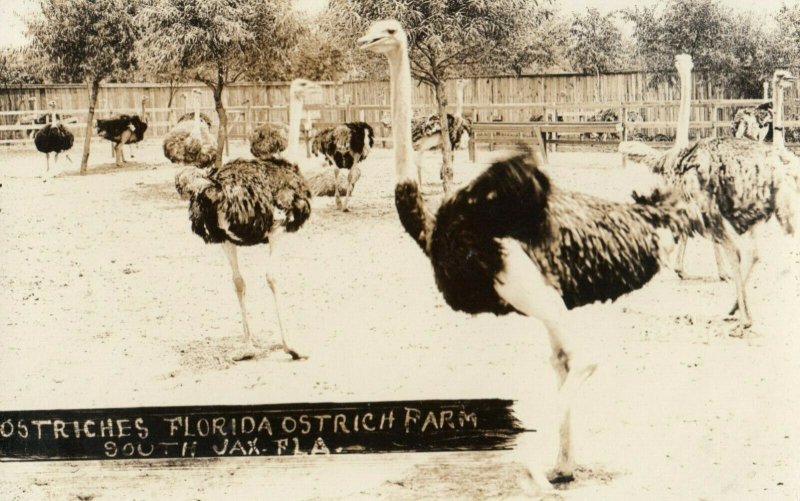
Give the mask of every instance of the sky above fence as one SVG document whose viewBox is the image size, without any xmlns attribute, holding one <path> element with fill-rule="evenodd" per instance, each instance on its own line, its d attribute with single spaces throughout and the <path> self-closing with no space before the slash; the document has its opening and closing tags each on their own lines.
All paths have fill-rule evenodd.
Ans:
<svg viewBox="0 0 800 501">
<path fill-rule="evenodd" d="M 0 0 L 0 46 L 20 46 L 25 44 L 25 26 L 22 18 L 35 13 L 38 8 L 38 2 L 34 0 Z M 646 6 L 663 3 L 663 0 L 555 0 L 567 12 L 577 12 L 582 11 L 588 7 L 594 7 L 604 13 L 637 5 Z M 784 2 L 791 4 L 792 0 L 760 0 L 756 2 L 745 2 L 741 0 L 721 0 L 721 3 L 737 11 L 750 11 L 768 15 L 778 11 Z M 322 10 L 327 5 L 327 0 L 294 0 L 296 10 L 314 14 Z"/>
</svg>

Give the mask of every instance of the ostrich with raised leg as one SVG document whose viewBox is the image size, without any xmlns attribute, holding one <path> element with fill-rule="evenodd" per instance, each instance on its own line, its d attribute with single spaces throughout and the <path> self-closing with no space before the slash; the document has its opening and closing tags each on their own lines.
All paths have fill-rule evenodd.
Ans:
<svg viewBox="0 0 800 501">
<path fill-rule="evenodd" d="M 34 139 L 34 143 L 38 151 L 42 152 L 46 154 L 46 171 L 49 176 L 50 170 L 50 153 L 55 153 L 54 163 L 57 163 L 59 154 L 70 149 L 74 141 L 74 135 L 60 123 L 55 112 L 55 102 L 51 101 L 47 104 L 51 109 L 50 117 L 52 121 L 35 132 Z"/>
<path fill-rule="evenodd" d="M 788 71 L 777 70 L 773 80 L 773 143 L 769 144 L 742 138 L 702 139 L 683 149 L 664 154 L 640 145 L 638 149 L 644 161 L 661 169 L 668 184 L 681 190 L 686 198 L 702 212 L 707 229 L 706 234 L 720 245 L 731 268 L 731 275 L 736 288 L 736 301 L 730 311 L 731 315 L 739 311 L 740 319 L 733 335 L 740 336 L 753 324 L 746 298 L 746 288 L 753 266 L 758 260 L 754 232 L 760 223 L 767 221 L 774 215 L 787 234 L 794 234 L 798 227 L 800 215 L 800 159 L 785 148 L 783 140 L 783 92 L 795 80 Z"/>
<path fill-rule="evenodd" d="M 243 360 L 257 356 L 257 344 L 250 331 L 245 302 L 245 282 L 239 269 L 237 251 L 239 246 L 269 245 L 268 265 L 266 279 L 272 295 L 272 303 L 284 351 L 295 360 L 304 358 L 288 344 L 285 326 L 282 321 L 278 286 L 275 274 L 280 265 L 276 251 L 277 246 L 284 233 L 292 233 L 301 228 L 310 215 L 310 190 L 296 163 L 287 160 L 297 158 L 298 131 L 290 130 L 288 147 L 282 158 L 274 157 L 267 160 L 251 159 L 238 159 L 228 162 L 218 169 L 187 168 L 176 177 L 177 192 L 190 200 L 189 212 L 192 230 L 207 243 L 221 244 L 232 271 L 233 282 L 240 308 L 243 331 L 243 345 L 230 356 L 234 360 Z M 303 80 L 294 80 L 290 92 L 302 94 L 315 88 L 316 84 Z"/>
<path fill-rule="evenodd" d="M 121 166 L 125 161 L 122 148 L 124 144 L 133 144 L 142 141 L 148 125 L 145 109 L 145 104 L 148 100 L 148 96 L 142 96 L 141 101 L 141 115 L 130 115 L 124 114 L 106 119 L 96 119 L 96 128 L 99 136 L 112 142 L 115 154 L 115 161 L 117 166 Z"/>
<path fill-rule="evenodd" d="M 576 350 L 573 336 L 577 335 L 568 325 L 568 310 L 597 301 L 611 300 L 645 285 L 657 272 L 677 236 L 703 228 L 700 215 L 688 211 L 679 197 L 654 193 L 627 205 L 558 189 L 540 169 L 530 151 L 498 162 L 443 202 L 435 216 L 429 213 L 422 200 L 414 158 L 411 125 L 411 76 L 406 34 L 398 21 L 379 21 L 358 42 L 361 48 L 386 55 L 390 67 L 394 155 L 396 175 L 395 202 L 401 224 L 430 260 L 438 288 L 451 308 L 472 314 L 483 313 L 505 314 L 515 312 L 541 320 L 552 345 L 552 363 L 559 383 L 560 447 L 553 479 L 570 481 L 575 468 L 572 452 L 569 402 L 576 385 L 592 374 L 596 365 Z M 552 489 L 543 466 L 534 459 L 538 455 L 517 449 L 524 457 L 531 481 L 541 489 Z"/>
</svg>

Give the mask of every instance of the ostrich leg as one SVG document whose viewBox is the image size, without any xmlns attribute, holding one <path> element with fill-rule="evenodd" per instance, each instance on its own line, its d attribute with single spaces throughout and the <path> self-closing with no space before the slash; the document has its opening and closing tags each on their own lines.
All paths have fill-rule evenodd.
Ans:
<svg viewBox="0 0 800 501">
<path fill-rule="evenodd" d="M 360 155 L 356 154 L 354 158 L 353 164 L 348 174 L 348 185 L 346 191 L 346 195 L 343 209 L 344 213 L 349 211 L 348 206 L 350 197 L 354 187 L 355 182 L 360 178 L 360 170 L 358 164 L 360 159 Z"/>
<path fill-rule="evenodd" d="M 46 172 L 49 173 L 50 169 L 50 161 L 49 163 L 50 152 L 46 153 Z"/>
<path fill-rule="evenodd" d="M 280 228 L 270 233 L 269 242 L 270 251 L 266 275 L 266 281 L 272 293 L 274 309 L 281 337 L 282 345 L 284 352 L 290 355 L 293 360 L 300 360 L 308 357 L 300 355 L 293 349 L 288 346 L 286 333 L 280 315 L 280 309 L 277 286 L 277 282 L 274 276 L 273 267 L 278 261 L 276 253 L 277 245 L 277 241 L 284 231 Z"/>
<path fill-rule="evenodd" d="M 596 364 L 579 359 L 568 342 L 566 325 L 567 317 L 567 309 L 559 293 L 548 284 L 541 272 L 534 264 L 516 241 L 506 238 L 500 242 L 504 252 L 504 271 L 495 278 L 495 289 L 500 296 L 516 309 L 528 316 L 540 320 L 544 325 L 549 337 L 552 351 L 551 363 L 556 373 L 559 389 L 557 412 L 560 421 L 559 430 L 560 447 L 555 470 L 551 474 L 552 482 L 568 482 L 573 480 L 575 465 L 572 452 L 570 410 L 574 394 L 580 384 L 596 370 Z M 541 489 L 552 489 L 542 467 L 529 468 L 532 481 Z M 522 449 L 518 452 L 526 454 L 524 460 L 529 466 L 533 458 L 541 456 L 542 451 L 528 451 Z"/>
<path fill-rule="evenodd" d="M 342 209 L 342 205 L 341 198 L 339 192 L 339 168 L 334 164 L 334 168 L 334 183 L 335 203 L 337 209 Z"/>
<path fill-rule="evenodd" d="M 759 259 L 758 251 L 755 236 L 751 231 L 747 233 L 750 243 L 750 252 L 746 253 L 748 258 L 742 260 L 743 279 L 744 287 L 747 286 L 752 271 Z M 736 301 L 729 312 L 729 315 L 734 315 L 739 309 L 739 305 Z"/>
<path fill-rule="evenodd" d="M 686 279 L 686 276 L 684 272 L 684 263 L 686 250 L 688 242 L 688 237 L 682 235 L 679 240 L 674 269 L 675 273 L 682 279 Z M 723 249 L 716 243 L 714 243 L 714 253 L 719 279 L 723 281 L 728 281 L 730 277 L 725 270 L 722 255 Z"/>
<path fill-rule="evenodd" d="M 740 243 L 734 230 L 727 221 L 723 221 L 723 231 L 719 242 L 726 256 L 731 269 L 731 275 L 736 288 L 737 296 L 736 302 L 738 311 L 740 315 L 740 323 L 733 335 L 740 338 L 743 334 L 743 331 L 751 326 L 752 321 L 746 301 L 746 293 L 745 288 L 746 282 L 742 270 L 742 255 Z"/>
<path fill-rule="evenodd" d="M 256 350 L 251 335 L 247 319 L 247 314 L 244 300 L 246 287 L 238 266 L 237 250 L 235 245 L 229 242 L 223 242 L 222 247 L 231 267 L 233 280 L 240 307 L 244 334 L 243 347 L 239 350 L 233 352 L 231 356 L 232 360 L 237 361 L 248 359 L 256 356 Z"/>
</svg>

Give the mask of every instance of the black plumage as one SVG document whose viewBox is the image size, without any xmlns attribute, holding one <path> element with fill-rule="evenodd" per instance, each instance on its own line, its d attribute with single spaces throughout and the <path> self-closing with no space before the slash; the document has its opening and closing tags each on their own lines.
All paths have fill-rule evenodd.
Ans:
<svg viewBox="0 0 800 501">
<path fill-rule="evenodd" d="M 106 119 L 96 119 L 96 129 L 99 136 L 115 143 L 121 143 L 124 136 L 127 137 L 123 144 L 133 144 L 142 140 L 149 124 L 141 120 L 138 115 L 128 115 L 125 114 Z M 125 134 L 127 130 L 130 134 Z"/>
<path fill-rule="evenodd" d="M 349 200 L 356 183 L 360 177 L 360 170 L 358 166 L 361 161 L 367 158 L 374 144 L 374 132 L 372 127 L 364 122 L 349 122 L 332 128 L 324 129 L 317 133 L 312 142 L 312 152 L 316 155 L 323 154 L 328 164 L 334 168 L 334 183 L 333 194 L 338 208 L 348 211 Z M 344 205 L 340 199 L 339 169 L 348 170 L 345 198 Z"/>
<path fill-rule="evenodd" d="M 49 159 L 50 153 L 54 153 L 56 163 L 60 153 L 68 150 L 73 146 L 74 138 L 73 134 L 68 130 L 59 122 L 55 113 L 51 113 L 51 122 L 45 125 L 34 133 L 34 144 L 38 151 L 46 154 L 46 160 L 47 170 L 49 173 Z M 55 108 L 55 102 L 52 101 L 48 104 L 50 108 Z"/>
<path fill-rule="evenodd" d="M 374 132 L 372 127 L 364 122 L 349 122 L 330 128 L 321 130 L 312 141 L 312 151 L 315 155 L 323 154 L 330 165 L 342 169 L 350 169 L 359 161 L 366 159 L 374 145 Z"/>
<path fill-rule="evenodd" d="M 503 257 L 498 239 L 511 238 L 519 242 L 550 284 L 559 291 L 568 309 L 598 301 L 613 300 L 646 284 L 659 269 L 663 251 L 658 229 L 670 229 L 677 234 L 703 230 L 699 217 L 693 217 L 674 196 L 656 202 L 616 203 L 583 194 L 563 191 L 551 186 L 547 176 L 536 167 L 528 153 L 494 164 L 471 183 L 441 205 L 434 221 L 428 219 L 415 183 L 404 183 L 396 189 L 398 213 L 405 229 L 429 253 L 438 286 L 450 307 L 470 313 L 491 312 L 500 315 L 514 310 L 497 295 L 495 279 L 503 270 Z"/>
<path fill-rule="evenodd" d="M 73 145 L 74 139 L 74 135 L 61 124 L 47 124 L 37 131 L 34 136 L 34 143 L 38 151 L 45 153 L 59 153 L 69 150 Z"/>
</svg>

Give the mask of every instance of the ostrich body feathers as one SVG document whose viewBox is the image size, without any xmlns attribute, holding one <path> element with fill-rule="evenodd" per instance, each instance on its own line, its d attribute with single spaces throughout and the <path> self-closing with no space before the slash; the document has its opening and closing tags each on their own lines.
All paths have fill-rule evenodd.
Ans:
<svg viewBox="0 0 800 501">
<path fill-rule="evenodd" d="M 207 125 L 203 122 L 191 121 L 179 122 L 166 136 L 163 143 L 164 156 L 174 163 L 204 167 L 210 166 L 216 161 L 217 151 L 217 142 Z"/>
<path fill-rule="evenodd" d="M 732 126 L 735 138 L 745 138 L 758 141 L 772 141 L 772 125 L 773 117 L 772 102 L 766 102 L 754 108 L 744 108 L 737 110 L 734 117 Z"/>
<path fill-rule="evenodd" d="M 374 130 L 369 124 L 362 122 L 349 122 L 332 128 L 324 129 L 317 134 L 312 143 L 312 152 L 316 155 L 323 154 L 329 164 L 341 169 L 351 169 L 356 161 L 356 154 L 359 162 L 367 158 L 374 144 Z"/>
<path fill-rule="evenodd" d="M 123 133 L 129 129 L 132 133 L 125 144 L 131 144 L 142 141 L 148 126 L 138 115 L 120 115 L 120 116 L 104 119 L 96 119 L 96 128 L 99 136 L 110 141 L 117 143 L 121 142 Z"/>
<path fill-rule="evenodd" d="M 563 191 L 551 186 L 548 177 L 536 167 L 528 153 L 494 164 L 471 183 L 442 204 L 434 221 L 427 214 L 415 182 L 400 183 L 396 189 L 396 202 L 401 222 L 406 230 L 431 258 L 438 287 L 452 308 L 470 313 L 491 312 L 500 315 L 514 310 L 497 295 L 495 279 L 505 268 L 499 239 L 512 238 L 519 242 L 523 249 L 542 272 L 548 282 L 560 292 L 568 309 L 597 301 L 613 300 L 646 284 L 660 268 L 663 252 L 662 245 L 671 246 L 676 235 L 672 234 L 669 243 L 662 241 L 664 230 L 689 233 L 702 228 L 699 216 L 691 214 L 676 196 L 642 199 L 637 203 L 617 203 L 582 194 Z"/>
<path fill-rule="evenodd" d="M 58 153 L 69 150 L 73 146 L 74 138 L 73 134 L 61 124 L 47 124 L 35 132 L 34 143 L 38 151 L 45 153 Z"/>
<path fill-rule="evenodd" d="M 412 121 L 412 140 L 415 145 L 416 150 L 418 146 L 417 144 L 423 137 L 440 136 L 441 130 L 441 125 L 438 113 L 429 116 L 418 118 Z M 451 145 L 451 149 L 455 150 L 460 147 L 463 140 L 464 135 L 471 135 L 472 128 L 469 120 L 457 115 L 447 114 L 449 135 Z"/>
<path fill-rule="evenodd" d="M 250 136 L 250 151 L 253 156 L 260 159 L 265 160 L 282 152 L 288 147 L 288 127 L 284 125 L 264 124 L 254 129 Z"/>
<path fill-rule="evenodd" d="M 193 231 L 207 243 L 220 243 L 226 241 L 245 246 L 268 243 L 270 232 L 279 224 L 284 226 L 287 232 L 297 231 L 310 216 L 310 192 L 306 181 L 296 165 L 281 159 L 271 159 L 267 161 L 247 159 L 238 159 L 229 162 L 218 169 L 203 170 L 192 167 L 190 172 L 180 173 L 176 178 L 176 187 L 179 193 L 187 193 L 190 197 L 190 218 Z M 282 212 L 285 218 L 280 222 L 276 211 Z"/>
</svg>

